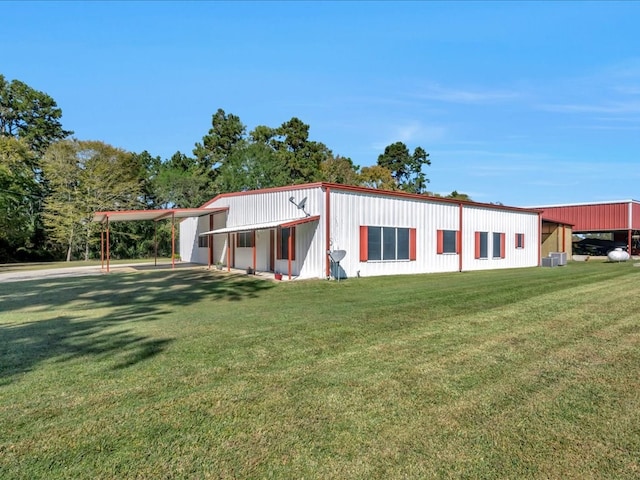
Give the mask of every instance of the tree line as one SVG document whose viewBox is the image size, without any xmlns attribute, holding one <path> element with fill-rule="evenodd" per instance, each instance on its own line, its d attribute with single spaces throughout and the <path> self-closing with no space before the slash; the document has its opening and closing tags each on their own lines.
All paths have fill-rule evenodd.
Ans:
<svg viewBox="0 0 640 480">
<path fill-rule="evenodd" d="M 178 208 L 198 207 L 218 194 L 321 181 L 429 195 L 424 167 L 431 163 L 428 153 L 420 146 L 412 151 L 401 141 L 386 146 L 373 166 L 359 168 L 350 158 L 334 154 L 325 144 L 309 138 L 309 125 L 295 117 L 276 127 L 260 125 L 249 131 L 238 116 L 219 109 L 212 115 L 211 126 L 189 155 L 178 151 L 168 159 L 153 156 L 147 151 L 129 152 L 97 140 L 78 140 L 61 123 L 62 111 L 50 96 L 18 80 L 8 81 L 0 74 L 0 262 L 96 258 L 100 248 L 99 226 L 91 222 L 93 212 L 111 210 Z M 113 258 L 139 258 L 154 254 L 156 237 L 160 256 L 170 254 L 170 227 L 161 221 L 156 227 L 152 222 L 113 223 Z M 454 191 L 449 197 L 469 198 Z"/>
</svg>

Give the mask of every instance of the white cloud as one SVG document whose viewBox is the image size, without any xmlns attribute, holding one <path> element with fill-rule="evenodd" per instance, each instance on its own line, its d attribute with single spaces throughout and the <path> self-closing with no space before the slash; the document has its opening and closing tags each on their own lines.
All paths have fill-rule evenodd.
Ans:
<svg viewBox="0 0 640 480">
<path fill-rule="evenodd" d="M 539 106 L 540 109 L 552 112 L 563 113 L 589 113 L 612 114 L 633 114 L 640 113 L 640 102 L 624 102 L 605 102 L 598 104 L 544 104 Z"/>
<path fill-rule="evenodd" d="M 391 128 L 391 133 L 385 134 L 386 140 L 373 143 L 372 148 L 377 151 L 382 151 L 386 146 L 399 141 L 405 143 L 410 149 L 412 145 L 420 145 L 428 149 L 428 144 L 438 141 L 445 137 L 447 132 L 447 128 L 443 126 L 424 125 L 419 122 L 415 121 L 398 125 Z"/>
<path fill-rule="evenodd" d="M 452 103 L 473 104 L 482 104 L 500 102 L 516 99 L 522 96 L 520 92 L 500 90 L 478 89 L 457 89 L 444 87 L 435 84 L 427 86 L 423 91 L 414 94 L 418 98 Z"/>
</svg>

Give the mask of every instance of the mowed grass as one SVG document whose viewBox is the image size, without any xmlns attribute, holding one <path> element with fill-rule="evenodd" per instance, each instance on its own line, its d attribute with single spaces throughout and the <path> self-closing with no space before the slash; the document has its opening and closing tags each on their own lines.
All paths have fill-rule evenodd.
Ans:
<svg viewBox="0 0 640 480">
<path fill-rule="evenodd" d="M 104 276 L 0 284 L 0 479 L 243 478 L 345 479 L 448 478 L 640 479 L 640 270 L 631 264 L 588 262 L 553 268 L 350 279 L 342 282 L 310 281 L 280 283 L 204 270 L 116 273 Z"/>
</svg>

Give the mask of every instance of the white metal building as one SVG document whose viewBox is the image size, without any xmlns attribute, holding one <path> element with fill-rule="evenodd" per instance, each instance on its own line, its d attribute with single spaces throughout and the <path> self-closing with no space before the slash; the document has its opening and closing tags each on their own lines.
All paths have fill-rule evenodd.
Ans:
<svg viewBox="0 0 640 480">
<path fill-rule="evenodd" d="M 180 225 L 180 255 L 183 261 L 207 264 L 223 264 L 228 268 L 251 268 L 257 271 L 280 273 L 290 278 L 324 278 L 462 271 L 536 266 L 540 264 L 540 213 L 536 210 L 518 208 L 326 183 L 300 185 L 219 195 L 202 207 L 216 209 L 211 215 L 184 219 Z M 328 253 L 341 249 L 346 252 L 339 264 L 332 262 Z"/>
</svg>

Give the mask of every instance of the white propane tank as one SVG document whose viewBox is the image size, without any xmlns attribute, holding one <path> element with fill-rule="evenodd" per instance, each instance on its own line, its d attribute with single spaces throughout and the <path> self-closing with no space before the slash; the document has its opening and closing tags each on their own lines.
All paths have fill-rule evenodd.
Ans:
<svg viewBox="0 0 640 480">
<path fill-rule="evenodd" d="M 628 253 L 621 248 L 615 248 L 614 250 L 610 251 L 607 255 L 608 259 L 613 262 L 622 262 L 627 261 L 630 257 Z"/>
</svg>

